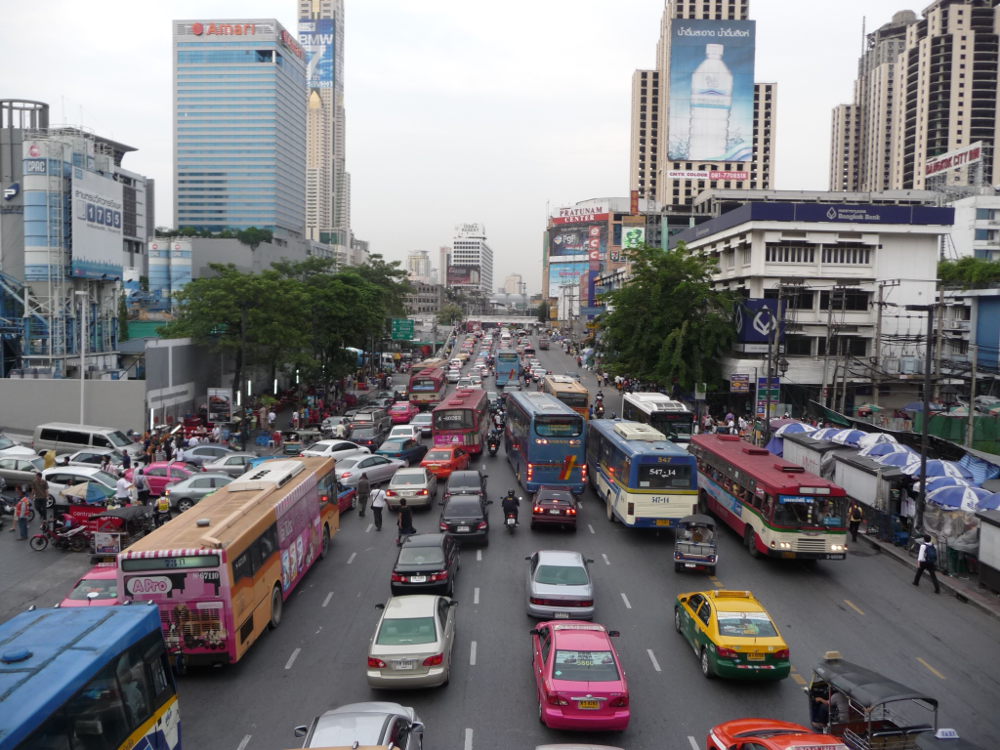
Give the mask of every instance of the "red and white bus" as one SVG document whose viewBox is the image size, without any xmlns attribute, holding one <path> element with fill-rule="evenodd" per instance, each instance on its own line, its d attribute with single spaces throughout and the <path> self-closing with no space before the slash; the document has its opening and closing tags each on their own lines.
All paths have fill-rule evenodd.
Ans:
<svg viewBox="0 0 1000 750">
<path fill-rule="evenodd" d="M 688 450 L 698 459 L 699 502 L 741 535 L 751 556 L 768 556 L 780 558 L 843 560 L 847 551 L 847 503 L 845 489 L 736 436 L 715 433 L 693 436 Z"/>
<path fill-rule="evenodd" d="M 434 446 L 461 446 L 474 455 L 482 453 L 490 427 L 489 401 L 485 391 L 477 388 L 460 388 L 445 399 L 433 410 L 432 430 Z"/>
<path fill-rule="evenodd" d="M 409 401 L 419 408 L 432 408 L 441 402 L 447 385 L 446 370 L 440 366 L 423 367 L 411 373 L 408 386 Z"/>
<path fill-rule="evenodd" d="M 339 511 L 333 458 L 299 457 L 266 461 L 201 500 L 196 509 L 183 513 L 118 554 L 118 590 L 125 601 L 157 603 L 166 643 L 178 665 L 235 663 L 269 626 L 276 627 L 282 619 L 283 605 L 313 563 L 327 555 L 331 538 L 339 530 Z"/>
</svg>

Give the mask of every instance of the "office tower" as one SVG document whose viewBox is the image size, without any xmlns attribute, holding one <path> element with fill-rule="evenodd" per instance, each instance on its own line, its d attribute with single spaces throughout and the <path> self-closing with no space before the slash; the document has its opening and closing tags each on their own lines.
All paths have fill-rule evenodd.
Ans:
<svg viewBox="0 0 1000 750">
<path fill-rule="evenodd" d="M 485 227 L 477 223 L 467 223 L 456 226 L 453 238 L 450 264 L 447 277 L 448 286 L 459 286 L 478 289 L 489 295 L 493 290 L 493 253 L 486 241 Z"/>
<path fill-rule="evenodd" d="M 308 116 L 307 127 L 307 183 L 306 222 L 308 238 L 341 245 L 350 245 L 350 179 L 345 167 L 344 50 L 344 0 L 298 0 L 298 24 L 299 40 L 307 55 Z"/>
<path fill-rule="evenodd" d="M 834 110 L 834 146 L 831 153 L 831 184 L 850 184 L 849 189 L 860 190 L 941 188 L 995 184 L 998 176 L 992 159 L 998 119 L 997 90 L 999 16 L 993 0 L 936 0 L 925 9 L 921 18 L 909 11 L 903 11 L 865 38 L 865 51 L 859 61 L 852 105 L 859 110 L 853 131 L 838 126 L 840 107 Z M 857 168 L 850 168 L 850 139 L 857 143 Z M 856 171 L 854 185 L 842 178 Z"/>
<path fill-rule="evenodd" d="M 428 251 L 424 250 L 415 250 L 409 252 L 406 262 L 406 270 L 410 279 L 428 283 L 432 283 L 431 272 L 431 261 Z"/>
<path fill-rule="evenodd" d="M 296 38 L 273 19 L 233 20 L 179 20 L 173 22 L 174 198 L 175 225 L 210 231 L 239 230 L 252 226 L 301 235 L 305 231 L 306 95 L 306 54 Z"/>
<path fill-rule="evenodd" d="M 755 22 L 749 19 L 749 0 L 717 0 L 709 4 L 700 0 L 667 0 L 663 14 L 654 70 L 638 70 L 633 74 L 630 161 L 630 188 L 669 207 L 689 206 L 700 191 L 711 188 L 770 188 L 773 174 L 774 123 L 777 91 L 775 83 L 754 83 Z"/>
<path fill-rule="evenodd" d="M 524 286 L 523 275 L 514 273 L 507 276 L 502 291 L 507 294 L 524 294 Z"/>
<path fill-rule="evenodd" d="M 444 287 L 447 283 L 447 278 L 448 268 L 451 264 L 451 257 L 452 249 L 448 246 L 441 246 L 439 249 L 439 264 L 438 268 L 439 278 L 438 283 Z"/>
</svg>

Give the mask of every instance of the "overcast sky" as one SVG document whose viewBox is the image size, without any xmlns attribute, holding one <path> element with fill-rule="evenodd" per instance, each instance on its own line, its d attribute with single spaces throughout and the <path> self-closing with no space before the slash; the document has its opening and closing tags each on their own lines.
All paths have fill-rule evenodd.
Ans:
<svg viewBox="0 0 1000 750">
<path fill-rule="evenodd" d="M 627 195 L 630 86 L 633 69 L 653 67 L 663 0 L 508 0 L 502 3 L 473 0 L 346 0 L 345 97 L 347 112 L 347 167 L 352 176 L 352 222 L 355 234 L 390 259 L 404 259 L 411 249 L 427 249 L 436 261 L 438 247 L 449 243 L 456 223 L 484 223 L 494 255 L 494 282 L 499 287 L 508 273 L 523 273 L 530 293 L 541 291 L 541 239 L 547 208 L 595 197 Z M 275 17 L 291 31 L 296 27 L 296 0 L 85 0 L 4 1 L 1 37 L 6 62 L 0 97 L 48 101 L 53 124 L 80 125 L 138 148 L 122 165 L 157 180 L 156 224 L 172 226 L 171 19 Z M 827 189 L 831 107 L 851 98 L 865 14 L 869 31 L 888 21 L 894 11 L 926 5 L 903 5 L 896 0 L 840 0 L 835 6 L 797 0 L 751 0 L 751 15 L 757 22 L 756 80 L 778 82 L 776 187 L 782 189 Z"/>
</svg>

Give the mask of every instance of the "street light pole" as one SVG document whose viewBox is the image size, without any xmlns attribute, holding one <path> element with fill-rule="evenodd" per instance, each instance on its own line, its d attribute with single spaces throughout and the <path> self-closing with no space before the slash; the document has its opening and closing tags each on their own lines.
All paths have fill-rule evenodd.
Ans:
<svg viewBox="0 0 1000 750">
<path fill-rule="evenodd" d="M 927 312 L 927 324 L 924 380 L 922 409 L 923 413 L 921 437 L 920 468 L 920 489 L 916 505 L 916 514 L 914 522 L 914 530 L 920 530 L 923 526 L 923 520 L 926 502 L 926 492 L 927 482 L 926 471 L 929 436 L 929 417 L 931 378 L 931 368 L 933 361 L 934 323 L 934 313 L 935 305 L 905 305 L 908 311 Z"/>
<path fill-rule="evenodd" d="M 85 424 L 85 387 L 86 365 L 86 344 L 87 322 L 86 306 L 87 302 L 88 292 L 84 290 L 78 290 L 74 294 L 79 297 L 80 303 L 80 379 L 79 402 L 79 424 Z"/>
</svg>

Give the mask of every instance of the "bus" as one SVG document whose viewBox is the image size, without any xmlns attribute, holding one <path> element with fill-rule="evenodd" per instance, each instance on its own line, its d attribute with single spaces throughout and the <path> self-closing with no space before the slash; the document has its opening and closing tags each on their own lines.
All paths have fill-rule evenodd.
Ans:
<svg viewBox="0 0 1000 750">
<path fill-rule="evenodd" d="M 587 482 L 588 470 L 585 453 L 585 420 L 568 406 L 549 394 L 539 392 L 513 391 L 506 398 L 506 422 L 504 440 L 507 459 L 521 485 L 530 493 L 534 493 L 542 485 L 558 485 L 569 489 L 575 494 L 582 494 Z"/>
<path fill-rule="evenodd" d="M 591 484 L 599 498 L 604 499 L 608 520 L 619 520 L 625 526 L 641 528 L 671 527 L 683 518 L 698 511 L 698 477 L 696 460 L 687 450 L 667 440 L 662 433 L 643 423 L 620 420 L 595 419 L 588 422 L 587 459 Z"/>
<path fill-rule="evenodd" d="M 571 408 L 586 419 L 589 415 L 590 396 L 588 389 L 572 377 L 565 375 L 547 375 L 543 381 L 543 392 L 551 394 Z"/>
<path fill-rule="evenodd" d="M 117 750 L 144 748 L 151 750 L 181 750 L 181 732 L 178 700 L 156 606 L 97 607 L 38 609 L 18 614 L 0 626 L 0 684 L 0 750 L 28 750 L 94 748 Z"/>
<path fill-rule="evenodd" d="M 165 641 L 180 671 L 188 664 L 221 664 L 237 662 L 268 627 L 275 628 L 281 623 L 284 604 L 310 567 L 328 554 L 331 539 L 339 529 L 339 511 L 333 459 L 325 457 L 298 457 L 264 462 L 201 500 L 194 512 L 183 513 L 118 554 L 118 585 L 120 596 L 132 601 L 151 601 L 158 604 Z"/>
<path fill-rule="evenodd" d="M 432 412 L 432 427 L 433 443 L 434 447 L 460 446 L 473 455 L 481 454 L 491 425 L 488 396 L 484 390 L 477 388 L 460 388 L 442 401 Z"/>
<path fill-rule="evenodd" d="M 837 485 L 750 443 L 740 440 L 738 436 L 714 433 L 693 436 L 689 449 L 697 459 L 699 478 L 699 502 L 740 534 L 751 556 L 768 556 L 777 558 L 843 560 L 847 551 L 847 503 L 845 490 Z"/>
<path fill-rule="evenodd" d="M 636 392 L 624 394 L 622 406 L 622 419 L 641 422 L 649 425 L 662 433 L 671 441 L 684 444 L 689 443 L 693 434 L 694 414 L 681 402 L 671 399 L 665 394 L 653 392 Z"/>
<path fill-rule="evenodd" d="M 514 349 L 500 349 L 495 356 L 496 378 L 496 385 L 499 387 L 509 385 L 515 385 L 520 381 L 522 370 L 520 356 Z"/>
<path fill-rule="evenodd" d="M 437 366 L 418 369 L 411 373 L 408 383 L 409 402 L 419 408 L 432 408 L 440 403 L 447 385 L 446 370 L 443 366 Z"/>
</svg>

